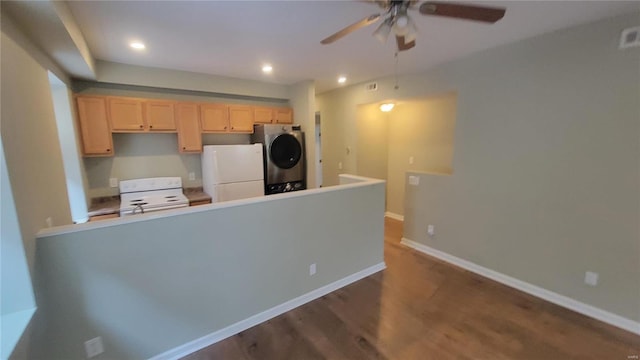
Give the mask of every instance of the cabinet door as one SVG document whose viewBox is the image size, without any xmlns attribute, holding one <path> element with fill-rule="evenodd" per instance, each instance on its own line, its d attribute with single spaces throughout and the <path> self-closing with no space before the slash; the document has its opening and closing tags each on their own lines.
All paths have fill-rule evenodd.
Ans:
<svg viewBox="0 0 640 360">
<path fill-rule="evenodd" d="M 257 123 L 269 124 L 273 122 L 274 116 L 274 112 L 272 108 L 264 107 L 253 107 L 254 117 L 254 122 Z"/>
<path fill-rule="evenodd" d="M 282 124 L 292 124 L 293 122 L 293 112 L 291 108 L 276 108 L 274 109 L 275 117 L 275 123 Z"/>
<path fill-rule="evenodd" d="M 145 101 L 145 118 L 149 131 L 176 131 L 176 125 L 174 107 L 175 103 L 170 101 Z"/>
<path fill-rule="evenodd" d="M 202 139 L 201 135 L 199 117 L 197 104 L 179 103 L 176 106 L 177 129 L 178 135 L 179 152 L 186 152 L 197 153 L 202 152 Z"/>
<path fill-rule="evenodd" d="M 108 114 L 109 116 L 112 131 L 116 132 L 143 131 L 144 129 L 144 124 L 142 110 L 142 103 L 139 99 L 119 98 L 108 98 L 109 110 Z"/>
<path fill-rule="evenodd" d="M 228 131 L 229 125 L 229 113 L 227 105 L 217 104 L 202 104 L 200 107 L 200 113 L 201 125 L 202 131 L 213 132 L 224 132 Z"/>
<path fill-rule="evenodd" d="M 254 120 L 253 113 L 253 109 L 249 106 L 229 105 L 229 116 L 230 120 L 231 132 L 247 132 L 252 133 Z"/>
<path fill-rule="evenodd" d="M 103 97 L 77 97 L 78 119 L 82 136 L 83 154 L 87 156 L 109 156 L 113 155 L 113 149 L 112 138 L 107 117 L 106 99 Z"/>
</svg>

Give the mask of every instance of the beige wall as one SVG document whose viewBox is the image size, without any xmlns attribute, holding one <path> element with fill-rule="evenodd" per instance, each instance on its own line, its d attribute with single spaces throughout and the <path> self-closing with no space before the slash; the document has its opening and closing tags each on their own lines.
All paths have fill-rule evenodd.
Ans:
<svg viewBox="0 0 640 360">
<path fill-rule="evenodd" d="M 305 141 L 307 188 L 313 188 L 317 187 L 316 180 L 315 155 L 316 157 L 315 138 L 315 87 L 313 81 L 303 81 L 290 86 L 290 103 L 294 113 L 294 124 L 301 125 L 301 129 L 305 134 Z"/>
<path fill-rule="evenodd" d="M 289 95 L 289 86 L 258 81 L 248 80 L 184 71 L 147 67 L 102 61 L 96 61 L 97 81 L 106 83 L 121 84 L 136 86 L 145 86 L 158 88 L 175 89 L 194 91 L 201 91 L 209 93 L 228 94 L 244 96 L 262 97 L 266 99 L 287 99 Z"/>
<path fill-rule="evenodd" d="M 393 78 L 378 79 L 379 91 L 366 93 L 359 85 L 320 95 L 318 101 L 326 133 L 324 149 L 338 149 L 356 136 L 357 105 L 371 103 L 390 98 L 415 98 L 455 91 L 458 96 L 453 164 L 454 174 L 449 177 L 421 177 L 421 186 L 407 194 L 404 235 L 411 239 L 494 270 L 636 321 L 640 320 L 640 231 L 640 161 L 639 122 L 640 75 L 638 69 L 640 49 L 618 50 L 621 29 L 638 25 L 639 14 L 631 14 L 544 35 L 514 44 L 489 50 L 458 61 L 445 64 L 425 73 L 399 77 L 399 90 L 393 91 Z M 583 281 L 586 270 L 600 273 L 600 284 L 596 287 L 586 286 Z M 329 165 L 345 155 L 329 150 L 324 155 Z M 426 226 L 430 223 L 436 225 L 436 239 L 426 238 Z M 324 173 L 331 180 L 337 175 L 334 168 L 327 166 Z"/>
<path fill-rule="evenodd" d="M 379 104 L 375 104 L 359 105 L 357 112 L 357 139 L 356 146 L 358 150 L 356 157 L 356 174 L 362 176 L 370 177 L 384 180 L 388 179 L 389 134 L 389 113 L 384 113 L 379 110 Z"/>
<path fill-rule="evenodd" d="M 404 215 L 405 181 L 405 171 L 418 171 L 450 174 L 452 171 L 453 143 L 456 113 L 456 94 L 451 93 L 422 99 L 415 99 L 399 101 L 391 112 L 384 113 L 379 110 L 379 103 L 358 106 L 357 115 L 357 156 L 356 160 L 357 174 L 387 180 L 387 200 L 386 211 L 398 215 Z M 411 156 L 414 163 L 409 162 Z"/>
<path fill-rule="evenodd" d="M 7 29 L 11 24 L 10 19 L 2 19 L 1 62 L 2 81 L 1 133 L 9 176 L 28 262 L 32 267 L 35 251 L 34 235 L 42 228 L 47 226 L 46 219 L 51 217 L 54 225 L 71 224 L 71 219 L 62 160 L 47 69 L 35 59 L 46 58 L 41 54 L 32 55 L 33 47 L 22 38 L 14 36 L 16 29 Z"/>
<path fill-rule="evenodd" d="M 330 186 L 338 184 L 338 175 L 342 173 L 357 173 L 357 167 L 356 163 L 357 153 L 357 123 L 354 121 L 356 113 L 355 105 L 367 103 L 371 101 L 359 102 L 342 97 L 353 95 L 349 92 L 333 91 L 317 96 L 316 100 L 317 112 L 319 110 L 321 117 L 323 179 L 323 186 Z M 347 155 L 347 147 L 353 149 Z M 339 163 L 342 163 L 342 169 L 339 169 Z"/>
</svg>

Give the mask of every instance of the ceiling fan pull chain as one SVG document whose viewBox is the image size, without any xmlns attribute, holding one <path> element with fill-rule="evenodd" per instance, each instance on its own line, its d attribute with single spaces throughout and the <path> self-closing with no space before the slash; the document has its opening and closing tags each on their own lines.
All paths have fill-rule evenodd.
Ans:
<svg viewBox="0 0 640 360">
<path fill-rule="evenodd" d="M 394 56 L 395 58 L 394 70 L 395 84 L 394 88 L 396 91 L 399 87 L 398 82 L 398 52 L 396 51 Z"/>
</svg>

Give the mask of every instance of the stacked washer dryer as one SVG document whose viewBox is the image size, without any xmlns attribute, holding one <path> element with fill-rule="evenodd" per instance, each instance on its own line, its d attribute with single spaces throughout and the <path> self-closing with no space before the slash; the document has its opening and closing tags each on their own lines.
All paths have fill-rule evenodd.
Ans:
<svg viewBox="0 0 640 360">
<path fill-rule="evenodd" d="M 253 143 L 262 143 L 264 154 L 264 173 L 265 195 L 287 192 L 306 189 L 306 175 L 305 152 L 304 134 L 297 125 L 256 124 L 254 127 L 254 133 L 251 139 Z"/>
</svg>

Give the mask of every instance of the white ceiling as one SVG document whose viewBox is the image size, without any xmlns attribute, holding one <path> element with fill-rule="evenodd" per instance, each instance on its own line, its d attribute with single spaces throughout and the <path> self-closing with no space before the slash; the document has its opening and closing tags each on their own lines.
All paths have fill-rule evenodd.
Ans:
<svg viewBox="0 0 640 360">
<path fill-rule="evenodd" d="M 182 70 L 283 84 L 291 84 L 302 80 L 315 79 L 317 94 L 339 86 L 336 81 L 338 75 L 345 74 L 350 84 L 393 74 L 395 44 L 392 38 L 384 45 L 371 36 L 378 24 L 361 29 L 330 45 L 321 45 L 319 41 L 340 29 L 371 14 L 379 12 L 377 5 L 363 1 L 131 1 L 70 1 L 69 5 L 96 59 L 138 65 Z M 410 14 L 420 29 L 416 47 L 399 55 L 399 73 L 418 73 L 435 65 L 480 51 L 552 31 L 621 14 L 640 10 L 640 2 L 586 1 L 481 1 L 477 4 L 507 7 L 506 16 L 495 25 L 421 15 L 415 10 Z M 148 46 L 144 52 L 132 51 L 127 43 L 134 39 L 142 40 Z M 260 69 L 263 63 L 271 63 L 275 69 L 273 75 L 263 75 Z"/>
</svg>

